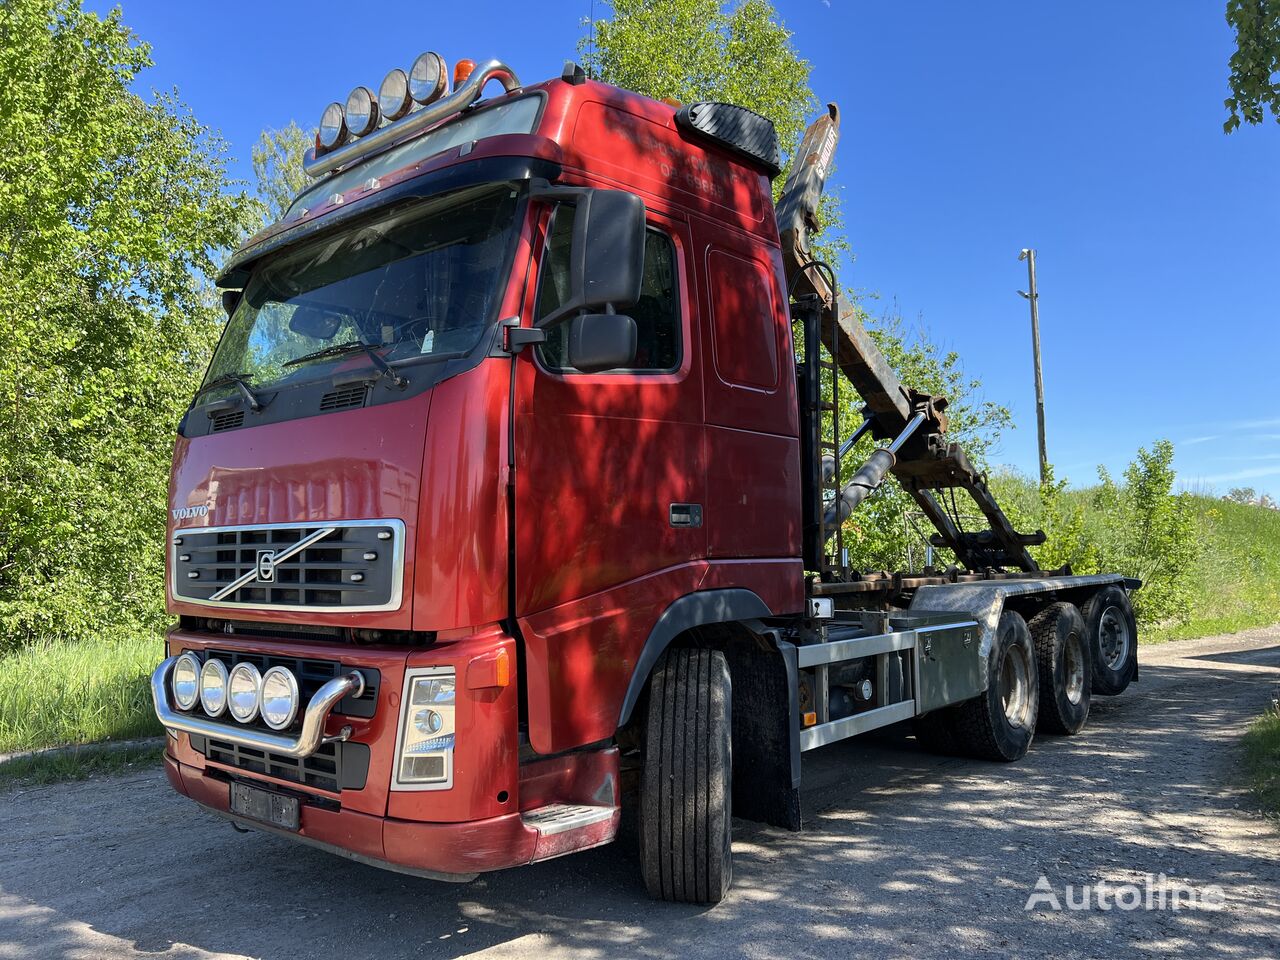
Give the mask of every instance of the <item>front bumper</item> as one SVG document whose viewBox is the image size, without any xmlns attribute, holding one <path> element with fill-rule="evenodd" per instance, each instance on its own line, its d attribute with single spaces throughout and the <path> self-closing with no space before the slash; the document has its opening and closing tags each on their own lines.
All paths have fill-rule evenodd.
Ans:
<svg viewBox="0 0 1280 960">
<path fill-rule="evenodd" d="M 372 866 L 448 882 L 467 882 L 480 873 L 519 866 L 606 844 L 615 838 L 621 814 L 616 789 L 617 750 L 610 750 L 590 759 L 596 779 L 603 769 L 602 785 L 607 784 L 608 798 L 598 789 L 594 801 L 611 801 L 596 808 L 603 815 L 570 830 L 548 829 L 520 812 L 472 821 L 441 823 L 410 821 L 368 815 L 349 810 L 334 810 L 302 801 L 297 833 L 238 817 L 230 811 L 230 782 L 164 756 L 165 774 L 174 788 L 206 809 L 241 826 L 274 833 Z"/>
<path fill-rule="evenodd" d="M 517 747 L 518 684 L 494 685 L 493 654 L 505 648 L 514 662 L 514 641 L 497 626 L 443 638 L 431 649 L 354 648 L 265 637 L 225 637 L 179 629 L 169 634 L 170 653 L 189 649 L 221 656 L 252 654 L 335 661 L 332 684 L 363 675 L 374 682 L 362 699 L 327 702 L 324 686 L 312 695 L 320 741 L 343 739 L 335 748 L 364 750 L 368 774 L 351 780 L 359 786 L 323 790 L 306 778 L 290 782 L 253 767 L 235 766 L 206 751 L 203 742 L 272 735 L 219 722 L 214 731 L 184 729 L 184 722 L 213 722 L 169 709 L 168 668 L 157 669 L 154 694 L 161 722 L 180 731 L 170 740 L 165 758 L 166 775 L 174 788 L 213 813 L 243 826 L 278 834 L 372 865 L 436 879 L 464 881 L 481 872 L 516 866 L 607 843 L 615 837 L 619 816 L 618 749 L 608 748 L 519 762 Z M 391 791 L 395 744 L 407 672 L 426 666 L 451 666 L 458 676 L 457 739 L 453 786 L 439 791 Z M 230 784 L 239 781 L 299 798 L 299 829 L 295 832 L 248 820 L 230 810 Z M 361 717 L 343 709 L 372 697 L 377 708 Z M 290 741 L 304 740 L 305 725 Z M 275 742 L 264 749 L 278 753 Z"/>
</svg>

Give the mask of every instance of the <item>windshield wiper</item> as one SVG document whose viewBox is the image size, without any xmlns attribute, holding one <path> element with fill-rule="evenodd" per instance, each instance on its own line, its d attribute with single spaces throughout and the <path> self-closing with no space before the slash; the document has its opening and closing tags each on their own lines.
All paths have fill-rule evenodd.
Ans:
<svg viewBox="0 0 1280 960">
<path fill-rule="evenodd" d="M 333 345 L 287 361 L 282 366 L 290 367 L 314 360 L 343 355 L 363 350 L 379 370 L 379 376 L 388 376 L 396 386 L 402 388 L 407 385 L 407 380 L 397 375 L 391 366 L 375 351 L 371 345 L 361 340 L 355 340 Z"/>
<path fill-rule="evenodd" d="M 217 377 L 198 388 L 192 400 L 192 406 L 202 394 L 216 387 L 234 384 L 244 397 L 248 400 L 250 407 L 254 412 L 258 412 L 262 409 L 263 405 L 253 390 L 245 374 L 235 373 L 226 373 Z"/>
</svg>

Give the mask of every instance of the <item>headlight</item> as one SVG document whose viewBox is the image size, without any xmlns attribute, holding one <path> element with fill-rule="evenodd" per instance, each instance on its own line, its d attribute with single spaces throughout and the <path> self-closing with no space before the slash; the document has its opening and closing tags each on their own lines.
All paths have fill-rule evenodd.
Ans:
<svg viewBox="0 0 1280 960">
<path fill-rule="evenodd" d="M 445 92 L 447 85 L 447 67 L 444 60 L 439 54 L 430 51 L 420 55 L 412 65 L 409 75 L 409 90 L 413 99 L 420 104 L 428 104 L 439 98 Z"/>
<path fill-rule="evenodd" d="M 328 105 L 323 112 L 319 127 L 319 143 L 326 150 L 331 150 L 343 144 L 347 138 L 348 133 L 343 106 L 335 101 Z"/>
<path fill-rule="evenodd" d="M 288 727 L 296 717 L 300 702 L 299 686 L 292 672 L 282 666 L 276 666 L 269 669 L 261 680 L 261 712 L 264 722 L 273 729 L 279 730 Z"/>
<path fill-rule="evenodd" d="M 219 717 L 227 707 L 228 672 L 224 663 L 215 657 L 206 660 L 200 672 L 200 700 L 204 710 L 210 717 Z"/>
<path fill-rule="evenodd" d="M 394 68 L 386 75 L 379 89 L 378 100 L 381 114 L 390 121 L 395 121 L 408 113 L 413 103 L 409 90 L 408 75 L 401 68 Z"/>
<path fill-rule="evenodd" d="M 178 708 L 185 711 L 193 708 L 199 698 L 200 690 L 200 662 L 193 653 L 189 652 L 180 655 L 171 672 L 171 688 L 175 703 Z"/>
<path fill-rule="evenodd" d="M 400 743 L 396 782 L 404 786 L 438 784 L 448 786 L 452 780 L 453 753 L 455 744 L 455 676 L 452 670 L 434 669 L 424 674 L 410 677 L 401 724 Z"/>
<path fill-rule="evenodd" d="M 257 668 L 250 662 L 241 662 L 232 669 L 228 685 L 228 703 L 231 714 L 238 722 L 247 723 L 258 714 L 261 691 L 262 678 Z"/>
<path fill-rule="evenodd" d="M 367 87 L 357 86 L 348 96 L 344 113 L 346 125 L 352 136 L 361 137 L 373 131 L 378 126 L 379 118 L 378 102 L 373 93 Z"/>
</svg>

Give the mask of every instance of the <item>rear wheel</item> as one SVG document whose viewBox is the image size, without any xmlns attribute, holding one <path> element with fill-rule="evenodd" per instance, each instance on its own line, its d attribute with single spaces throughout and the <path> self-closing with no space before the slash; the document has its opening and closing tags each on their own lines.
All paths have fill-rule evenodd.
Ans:
<svg viewBox="0 0 1280 960">
<path fill-rule="evenodd" d="M 1092 691 L 1102 695 L 1117 695 L 1123 692 L 1137 675 L 1137 629 L 1132 607 L 1126 592 L 1121 586 L 1112 585 L 1102 589 L 1087 601 L 1082 610 L 1092 662 Z"/>
<path fill-rule="evenodd" d="M 1089 713 L 1092 684 L 1092 670 L 1084 620 L 1077 608 L 1070 603 L 1054 603 L 1033 617 L 1029 624 L 1035 648 L 1038 669 L 1039 697 L 1038 729 L 1045 732 L 1071 735 L 1083 728 Z"/>
<path fill-rule="evenodd" d="M 727 894 L 732 878 L 731 824 L 731 685 L 726 659 L 721 651 L 678 649 L 668 651 L 656 667 L 651 680 L 641 787 L 640 838 L 642 871 L 648 892 L 656 898 L 689 903 L 717 903 Z"/>
<path fill-rule="evenodd" d="M 1016 612 L 1006 611 L 1001 615 L 988 660 L 988 688 L 983 694 L 954 707 L 954 738 L 958 750 L 975 757 L 1008 762 L 1020 759 L 1027 751 L 1034 737 L 1039 699 L 1039 687 L 1034 646 L 1026 621 Z"/>
</svg>

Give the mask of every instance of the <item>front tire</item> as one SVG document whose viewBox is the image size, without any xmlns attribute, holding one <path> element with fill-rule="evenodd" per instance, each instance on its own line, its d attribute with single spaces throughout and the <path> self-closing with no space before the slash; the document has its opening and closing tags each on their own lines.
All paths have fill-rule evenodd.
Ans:
<svg viewBox="0 0 1280 960">
<path fill-rule="evenodd" d="M 1092 693 L 1111 696 L 1121 694 L 1137 675 L 1137 627 L 1131 604 L 1125 589 L 1113 584 L 1099 591 L 1085 603 L 1082 611 L 1093 664 Z"/>
<path fill-rule="evenodd" d="M 981 695 L 956 706 L 954 735 L 957 748 L 975 758 L 1009 762 L 1018 760 L 1027 752 L 1034 737 L 1039 701 L 1039 687 L 1035 651 L 1026 621 L 1016 612 L 1006 610 L 1000 618 L 988 660 L 988 689 Z"/>
<path fill-rule="evenodd" d="M 1071 735 L 1083 728 L 1089 714 L 1092 684 L 1092 669 L 1084 621 L 1078 609 L 1070 603 L 1053 603 L 1036 615 L 1028 624 L 1035 646 L 1039 677 L 1039 709 L 1037 727 L 1043 732 Z"/>
<path fill-rule="evenodd" d="M 728 892 L 732 878 L 731 819 L 732 771 L 731 738 L 731 682 L 724 653 L 713 650 L 677 649 L 666 652 L 651 677 L 641 788 L 640 851 L 644 881 L 651 896 L 670 901 L 706 904 L 718 903 Z"/>
</svg>

